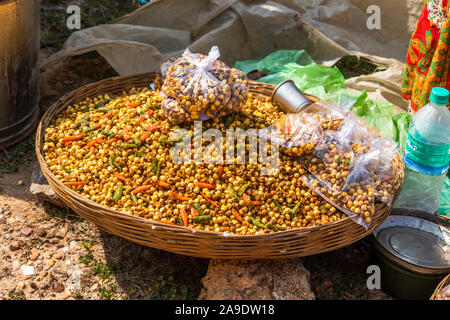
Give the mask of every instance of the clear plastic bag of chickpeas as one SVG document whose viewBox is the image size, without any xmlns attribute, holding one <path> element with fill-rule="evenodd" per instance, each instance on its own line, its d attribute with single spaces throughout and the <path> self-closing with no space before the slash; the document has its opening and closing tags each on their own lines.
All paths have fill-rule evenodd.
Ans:
<svg viewBox="0 0 450 320">
<path fill-rule="evenodd" d="M 323 138 L 316 146 L 313 153 L 306 154 L 298 159 L 302 166 L 307 170 L 332 192 L 340 192 L 343 190 L 353 165 L 354 155 L 352 148 L 347 138 L 339 131 L 328 130 L 324 132 Z"/>
<path fill-rule="evenodd" d="M 163 65 L 164 70 L 160 71 L 162 84 L 161 90 L 162 100 L 162 108 L 169 120 L 174 123 L 179 123 L 187 121 L 204 120 L 216 117 L 221 117 L 229 114 L 233 112 L 241 111 L 247 100 L 248 96 L 249 85 L 246 76 L 242 71 L 230 68 L 223 62 L 219 60 L 220 54 L 217 47 L 213 47 L 208 55 L 196 54 L 186 50 L 183 56 L 171 63 Z"/>
<path fill-rule="evenodd" d="M 393 200 L 396 180 L 395 177 L 395 173 L 393 170 L 392 162 L 397 152 L 397 143 L 396 143 L 389 139 L 383 138 L 374 139 L 370 144 L 370 150 L 373 152 L 378 152 L 377 156 L 372 162 L 368 164 L 367 168 L 373 175 L 375 187 L 375 195 L 378 202 L 386 204 L 387 206 L 391 205 Z"/>
<path fill-rule="evenodd" d="M 327 102 L 318 102 L 310 105 L 304 108 L 301 113 L 310 115 L 317 119 L 321 128 L 324 130 L 338 130 L 344 120 L 348 117 L 349 111 L 344 107 L 333 103 Z"/>
<path fill-rule="evenodd" d="M 311 189 L 317 193 L 325 200 L 338 209 L 353 219 L 357 223 L 361 225 L 367 229 L 371 224 L 375 210 L 375 201 L 374 180 L 371 173 L 367 170 L 366 165 L 372 155 L 366 154 L 357 161 L 352 168 L 346 178 L 345 184 L 340 191 L 336 191 L 330 188 L 325 184 L 317 179 L 314 175 L 308 174 L 302 177 L 303 182 Z"/>
</svg>

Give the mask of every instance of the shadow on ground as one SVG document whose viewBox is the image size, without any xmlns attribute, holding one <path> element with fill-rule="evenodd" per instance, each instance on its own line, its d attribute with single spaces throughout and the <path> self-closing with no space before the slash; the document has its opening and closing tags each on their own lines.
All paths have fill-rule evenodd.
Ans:
<svg viewBox="0 0 450 320">
<path fill-rule="evenodd" d="M 103 231 L 100 232 L 107 263 L 111 268 L 117 282 L 128 295 L 130 299 L 171 299 L 192 300 L 197 298 L 200 293 L 201 287 L 201 280 L 207 272 L 209 259 L 201 259 L 179 255 L 143 246 L 131 242 Z"/>
</svg>

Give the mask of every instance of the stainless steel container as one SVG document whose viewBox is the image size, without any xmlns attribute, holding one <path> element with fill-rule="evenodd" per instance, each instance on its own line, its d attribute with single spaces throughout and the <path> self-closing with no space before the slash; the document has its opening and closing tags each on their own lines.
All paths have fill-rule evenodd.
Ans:
<svg viewBox="0 0 450 320">
<path fill-rule="evenodd" d="M 296 113 L 301 112 L 304 108 L 313 103 L 300 91 L 292 80 L 286 80 L 277 86 L 272 94 L 272 104 L 279 106 L 281 110 L 287 113 Z"/>
<path fill-rule="evenodd" d="M 39 110 L 39 65 L 40 33 L 40 0 L 0 0 L 0 147 L 7 147 L 16 143 L 31 133 L 37 123 Z"/>
<path fill-rule="evenodd" d="M 450 225 L 449 221 L 422 211 L 396 208 L 387 219 L 379 228 L 374 231 L 372 239 L 374 250 L 373 263 L 379 265 L 381 272 L 381 283 L 382 289 L 396 298 L 407 299 L 429 299 L 437 285 L 450 271 Z"/>
</svg>

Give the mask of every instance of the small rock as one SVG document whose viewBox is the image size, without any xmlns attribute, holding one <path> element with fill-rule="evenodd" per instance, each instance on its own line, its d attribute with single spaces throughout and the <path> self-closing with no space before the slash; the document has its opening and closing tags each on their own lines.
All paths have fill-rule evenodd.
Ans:
<svg viewBox="0 0 450 320">
<path fill-rule="evenodd" d="M 35 275 L 35 271 L 33 266 L 22 266 L 21 269 L 23 275 L 26 276 L 33 276 Z"/>
<path fill-rule="evenodd" d="M 15 251 L 19 250 L 21 246 L 19 241 L 12 241 L 10 244 L 9 248 L 11 251 Z"/>
<path fill-rule="evenodd" d="M 248 261 L 238 260 L 214 260 L 213 258 L 210 262 L 206 276 L 202 280 L 204 287 L 200 295 L 199 300 L 272 300 L 311 300 L 315 298 L 309 283 L 310 273 L 304 267 L 301 259 Z"/>
<path fill-rule="evenodd" d="M 37 285 L 40 290 L 45 290 L 49 288 L 49 284 L 44 280 L 40 282 Z"/>
<path fill-rule="evenodd" d="M 29 189 L 32 194 L 41 200 L 46 201 L 63 208 L 66 206 L 56 194 L 52 188 L 51 188 L 41 170 L 38 161 L 36 160 L 33 171 L 31 179 L 31 184 Z"/>
<path fill-rule="evenodd" d="M 61 250 L 66 253 L 67 252 L 69 251 L 69 248 L 67 247 L 65 247 Z"/>
<path fill-rule="evenodd" d="M 38 274 L 42 277 L 46 277 L 48 273 L 46 270 L 43 270 Z"/>
<path fill-rule="evenodd" d="M 23 186 L 24 184 L 25 183 L 21 180 L 19 180 L 18 183 L 19 186 Z"/>
<path fill-rule="evenodd" d="M 47 268 L 50 268 L 54 266 L 56 262 L 54 259 L 48 259 L 44 260 L 44 263 Z"/>
<path fill-rule="evenodd" d="M 38 288 L 37 284 L 35 282 L 31 281 L 29 284 L 29 285 L 32 289 L 37 290 Z"/>
<path fill-rule="evenodd" d="M 39 252 L 36 248 L 32 248 L 30 251 L 29 257 L 31 261 L 36 261 L 39 257 L 40 253 Z"/>
<path fill-rule="evenodd" d="M 20 262 L 18 260 L 14 260 L 12 264 L 13 270 L 18 270 L 20 267 Z"/>
<path fill-rule="evenodd" d="M 66 230 L 63 228 L 61 229 L 54 235 L 58 238 L 62 239 L 64 238 L 66 234 Z"/>
<path fill-rule="evenodd" d="M 48 234 L 47 233 L 45 230 L 41 229 L 40 229 L 36 232 L 39 237 L 44 237 Z"/>
<path fill-rule="evenodd" d="M 64 253 L 60 252 L 56 252 L 53 256 L 54 260 L 55 259 L 61 260 L 64 256 Z"/>
<path fill-rule="evenodd" d="M 1 207 L 0 210 L 0 214 L 4 212 L 4 211 Z"/>
<path fill-rule="evenodd" d="M 26 236 L 27 237 L 31 235 L 33 231 L 31 228 L 27 227 L 23 227 L 21 230 L 22 235 Z"/>
<path fill-rule="evenodd" d="M 62 293 L 65 289 L 64 285 L 57 281 L 54 282 L 52 287 L 54 292 L 58 293 Z"/>
</svg>

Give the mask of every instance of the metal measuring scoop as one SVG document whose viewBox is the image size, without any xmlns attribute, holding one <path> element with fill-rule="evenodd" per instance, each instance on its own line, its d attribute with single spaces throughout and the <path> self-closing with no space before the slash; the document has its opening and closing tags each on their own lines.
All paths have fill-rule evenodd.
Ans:
<svg viewBox="0 0 450 320">
<path fill-rule="evenodd" d="M 309 100 L 295 84 L 292 80 L 286 80 L 280 84 L 276 87 L 272 94 L 271 101 L 273 105 L 277 105 L 286 113 L 298 113 L 302 111 L 306 107 L 312 104 L 313 102 Z"/>
</svg>

